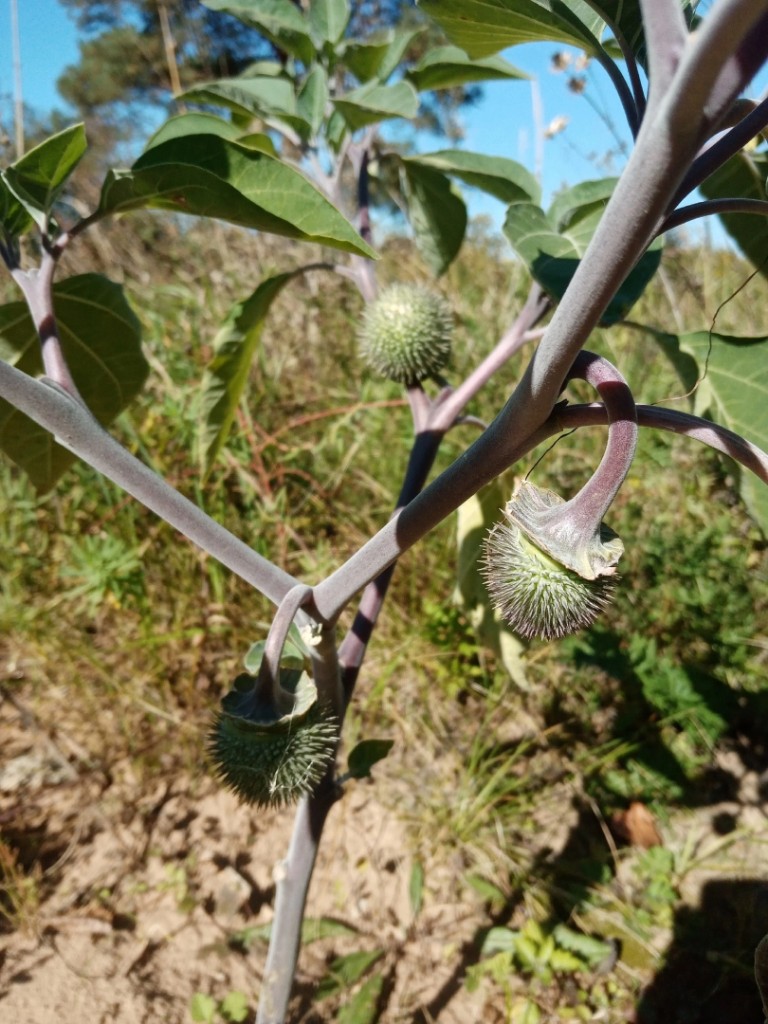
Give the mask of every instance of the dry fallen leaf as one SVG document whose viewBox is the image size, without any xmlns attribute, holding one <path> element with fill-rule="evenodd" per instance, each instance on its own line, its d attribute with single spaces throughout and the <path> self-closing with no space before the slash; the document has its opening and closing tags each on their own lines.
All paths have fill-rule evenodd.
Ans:
<svg viewBox="0 0 768 1024">
<path fill-rule="evenodd" d="M 654 817 L 645 805 L 638 801 L 633 801 L 626 811 L 618 812 L 612 816 L 611 823 L 616 833 L 630 845 L 646 848 L 663 845 L 661 837 L 656 826 Z"/>
</svg>

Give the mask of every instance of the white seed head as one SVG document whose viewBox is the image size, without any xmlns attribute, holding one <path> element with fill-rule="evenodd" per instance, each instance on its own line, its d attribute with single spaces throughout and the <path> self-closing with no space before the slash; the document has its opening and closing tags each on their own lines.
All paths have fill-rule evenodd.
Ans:
<svg viewBox="0 0 768 1024">
<path fill-rule="evenodd" d="M 415 383 L 438 373 L 448 362 L 451 349 L 452 317 L 451 308 L 442 296 L 420 286 L 405 284 L 395 284 L 383 290 L 375 301 L 366 307 L 359 335 L 362 356 L 373 369 L 389 379 L 408 384 Z"/>
<path fill-rule="evenodd" d="M 537 637 L 547 640 L 563 637 L 591 625 L 612 597 L 617 579 L 615 575 L 586 579 L 553 559 L 522 533 L 518 526 L 506 517 L 491 530 L 484 543 L 484 554 L 481 570 L 494 606 L 513 630 L 526 639 Z"/>
</svg>

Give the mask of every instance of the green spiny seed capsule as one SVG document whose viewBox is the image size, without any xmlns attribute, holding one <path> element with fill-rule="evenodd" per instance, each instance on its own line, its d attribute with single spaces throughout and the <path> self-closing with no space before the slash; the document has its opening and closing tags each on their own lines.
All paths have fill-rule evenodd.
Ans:
<svg viewBox="0 0 768 1024">
<path fill-rule="evenodd" d="M 281 675 L 295 695 L 294 710 L 287 714 L 276 713 L 274 708 L 266 705 L 253 688 L 253 677 L 242 675 L 235 681 L 234 688 L 222 701 L 222 711 L 216 716 L 208 738 L 208 754 L 217 775 L 243 800 L 252 804 L 278 806 L 293 802 L 311 791 L 321 779 L 334 757 L 339 733 L 337 720 L 329 706 L 318 701 L 315 685 L 307 674 L 287 672 Z"/>
<path fill-rule="evenodd" d="M 377 299 L 366 308 L 359 336 L 362 355 L 373 369 L 389 379 L 408 384 L 420 381 L 439 372 L 448 362 L 451 349 L 452 317 L 451 309 L 443 297 L 423 287 L 406 284 L 395 284 L 382 291 Z"/>
<path fill-rule="evenodd" d="M 493 528 L 484 543 L 484 556 L 481 569 L 494 605 L 507 623 L 520 635 L 527 639 L 537 637 L 547 640 L 560 638 L 592 624 L 611 599 L 615 589 L 616 575 L 610 575 L 588 580 L 561 564 L 540 548 L 505 514 L 505 519 Z"/>
</svg>

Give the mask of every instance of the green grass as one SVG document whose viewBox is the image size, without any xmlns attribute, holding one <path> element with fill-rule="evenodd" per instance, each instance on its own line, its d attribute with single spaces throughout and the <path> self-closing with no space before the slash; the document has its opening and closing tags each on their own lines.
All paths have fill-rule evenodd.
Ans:
<svg viewBox="0 0 768 1024">
<path fill-rule="evenodd" d="M 409 823 L 414 847 L 432 871 L 447 864 L 463 890 L 478 878 L 502 900 L 487 899 L 487 921 L 523 928 L 532 919 L 546 930 L 569 920 L 595 936 L 619 937 L 647 971 L 653 918 L 661 906 L 669 926 L 680 901 L 679 848 L 664 853 L 625 851 L 613 858 L 592 809 L 598 806 L 606 819 L 634 799 L 646 802 L 660 819 L 709 800 L 718 749 L 762 750 L 768 578 L 764 541 L 740 504 L 729 465 L 682 439 L 644 435 L 633 470 L 612 511 L 610 523 L 626 543 L 618 601 L 591 632 L 561 643 L 531 645 L 526 658 L 527 691 L 514 687 L 493 655 L 478 644 L 464 610 L 454 608 L 455 526 L 446 522 L 401 561 L 364 670 L 346 737 L 392 736 L 397 749 L 376 771 L 381 793 Z M 193 462 L 199 382 L 217 323 L 249 286 L 239 284 L 244 262 L 270 270 L 290 265 L 296 250 L 237 240 L 229 257 L 194 233 L 199 253 L 179 262 L 179 238 L 167 242 L 177 272 L 165 281 L 159 260 L 153 283 L 129 278 L 125 285 L 142 318 L 153 372 L 146 392 L 116 427 L 128 445 L 227 527 L 292 572 L 312 582 L 322 578 L 387 521 L 407 458 L 410 418 L 397 386 L 373 380 L 356 355 L 355 326 L 361 303 L 344 281 L 318 276 L 292 284 L 276 303 L 228 449 L 204 485 Z M 104 726 L 87 733 L 87 754 L 98 764 L 128 757 L 141 781 L 162 769 L 201 773 L 199 751 L 210 713 L 236 673 L 249 644 L 265 635 L 271 612 L 269 604 L 85 466 L 74 467 L 53 494 L 40 497 L 5 463 L 0 466 L 0 620 L 5 654 L 44 708 L 49 690 L 63 687 L 71 713 Z M 488 250 L 470 248 L 441 284 L 457 303 L 456 376 L 465 372 L 489 350 L 519 307 L 524 283 L 519 270 Z M 668 327 L 671 296 L 681 328 L 707 328 L 716 308 L 745 277 L 745 267 L 732 258 L 706 252 L 693 259 L 679 253 L 666 264 L 667 282 L 644 297 L 633 317 Z M 633 330 L 599 332 L 594 346 L 614 358 L 644 402 L 679 394 L 680 386 L 661 354 Z M 578 999 L 567 1002 L 562 975 L 539 977 L 539 1003 L 559 1019 L 584 1019 L 605 1004 L 625 1008 L 635 997 L 637 978 L 620 968 L 606 982 L 576 984 Z M 532 471 L 535 482 L 570 495 L 599 462 L 605 433 L 586 429 L 559 442 Z M 758 281 L 720 312 L 717 329 L 757 334 L 766 288 Z M 490 420 L 509 393 L 528 354 L 522 353 L 469 411 Z M 386 250 L 381 280 L 426 276 L 409 247 L 395 240 Z M 558 856 L 549 858 L 540 840 L 571 810 L 579 819 Z M 491 979 L 510 1015 L 529 976 L 517 960 L 518 980 Z M 438 459 L 444 467 L 472 436 L 464 427 L 449 436 Z M 9 853 L 6 868 L 20 894 L 24 884 Z M 637 881 L 633 891 L 618 878 L 624 862 Z M 527 473 L 541 453 L 534 453 L 517 471 Z"/>
</svg>

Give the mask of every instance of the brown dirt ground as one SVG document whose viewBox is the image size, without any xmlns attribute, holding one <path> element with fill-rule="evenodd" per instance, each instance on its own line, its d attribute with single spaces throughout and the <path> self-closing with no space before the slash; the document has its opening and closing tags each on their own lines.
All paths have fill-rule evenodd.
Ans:
<svg viewBox="0 0 768 1024">
<path fill-rule="evenodd" d="M 192 994 L 201 991 L 221 1000 L 231 989 L 245 992 L 254 1007 L 266 947 L 257 940 L 246 950 L 233 948 L 232 937 L 270 921 L 274 894 L 273 869 L 287 848 L 291 814 L 246 808 L 204 775 L 155 773 L 150 782 L 136 776 L 133 761 L 125 756 L 107 770 L 88 768 L 84 751 L 64 730 L 54 736 L 40 729 L 19 698 L 0 704 L 0 839 L 17 854 L 16 868 L 34 880 L 36 900 L 21 928 L 0 935 L 0 1021 L 34 1024 L 189 1024 Z M 386 778 L 383 783 L 356 783 L 331 813 L 311 891 L 307 915 L 337 919 L 357 930 L 357 936 L 319 940 L 304 948 L 290 1021 L 314 1024 L 333 1019 L 339 1002 L 314 1002 L 315 987 L 333 957 L 359 949 L 384 949 L 386 1006 L 380 1021 L 416 1024 L 499 1024 L 511 1018 L 487 987 L 470 994 L 460 982 L 479 929 L 489 926 L 488 909 L 460 881 L 462 867 L 448 856 L 428 866 L 424 909 L 414 921 L 409 896 L 413 841 Z M 720 767 L 739 780 L 736 796 L 664 824 L 665 842 L 678 852 L 689 848 L 701 864 L 686 873 L 684 895 L 694 930 L 712 901 L 748 907 L 747 913 L 767 921 L 766 808 L 758 776 L 728 754 Z M 655 1018 L 652 1007 L 639 1021 L 691 1024 L 761 1024 L 753 983 L 748 977 L 730 1003 L 744 1014 L 715 1017 L 678 1010 Z M 538 833 L 542 848 L 557 858 L 572 839 L 577 816 L 565 793 L 544 802 Z M 673 932 L 668 921 L 647 950 L 657 972 L 664 973 L 662 954 Z M 624 964 L 624 983 L 639 989 L 652 980 L 653 972 Z M 635 1015 L 624 1007 L 599 1011 L 594 1020 L 625 1022 Z M 683 959 L 681 969 L 691 986 L 701 985 Z M 730 841 L 717 833 L 728 817 Z M 634 884 L 619 869 L 617 885 Z M 591 923 L 597 932 L 609 915 Z M 379 793 L 387 794 L 392 806 L 382 804 Z"/>
</svg>

